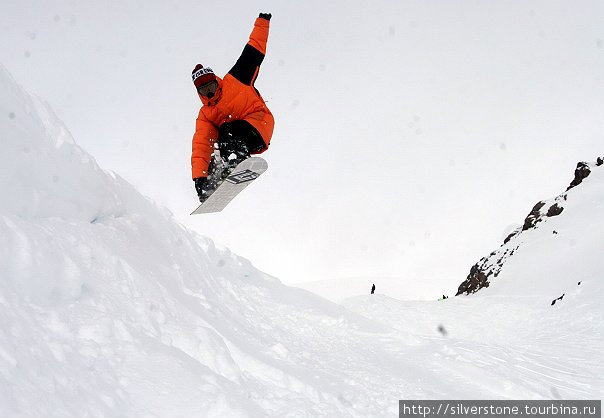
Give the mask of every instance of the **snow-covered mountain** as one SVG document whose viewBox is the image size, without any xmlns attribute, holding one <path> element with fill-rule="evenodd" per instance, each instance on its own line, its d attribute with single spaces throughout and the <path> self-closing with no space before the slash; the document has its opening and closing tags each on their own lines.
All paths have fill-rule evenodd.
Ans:
<svg viewBox="0 0 604 418">
<path fill-rule="evenodd" d="M 509 235 L 499 249 L 492 252 L 474 265 L 465 281 L 459 285 L 457 294 L 470 294 L 497 282 L 497 293 L 521 295 L 534 294 L 557 297 L 573 290 L 575 286 L 582 284 L 588 287 L 604 279 L 604 264 L 601 259 L 604 251 L 604 158 L 598 157 L 595 163 L 581 162 L 577 164 L 574 178 L 565 192 L 551 199 L 538 202 L 525 219 L 523 225 Z"/>
<path fill-rule="evenodd" d="M 593 255 L 602 248 L 602 224 L 593 220 L 602 213 L 603 178 L 595 172 L 569 193 L 568 204 L 593 204 L 592 210 L 573 216 L 572 206 L 566 206 L 555 229 L 577 256 L 586 255 L 573 276 L 581 285 L 560 279 L 567 249 L 543 244 L 544 240 L 528 241 L 528 231 L 522 234 L 535 259 L 519 258 L 515 268 L 510 262 L 489 288 L 473 296 L 452 298 L 439 302 L 405 302 L 379 295 L 350 298 L 340 306 L 301 289 L 289 287 L 254 268 L 250 262 L 180 226 L 168 211 L 156 206 L 116 174 L 105 172 L 77 145 L 66 129 L 43 102 L 31 97 L 0 66 L 0 416 L 182 416 L 227 417 L 248 416 L 396 416 L 399 399 L 444 398 L 602 398 L 604 327 L 600 299 L 603 290 L 602 261 Z M 531 285 L 548 292 L 508 292 L 506 281 Z M 554 289 L 548 271 L 534 266 L 551 263 L 557 274 Z M 565 303 L 550 306 L 550 298 L 566 290 Z M 571 228 L 584 223 L 584 242 Z"/>
</svg>

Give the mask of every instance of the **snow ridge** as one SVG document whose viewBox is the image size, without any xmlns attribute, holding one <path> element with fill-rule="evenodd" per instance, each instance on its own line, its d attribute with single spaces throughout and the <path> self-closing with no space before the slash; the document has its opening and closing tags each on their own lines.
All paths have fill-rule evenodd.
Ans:
<svg viewBox="0 0 604 418">
<path fill-rule="evenodd" d="M 594 208 L 584 208 L 588 205 L 597 206 L 601 200 L 597 198 L 585 201 L 583 196 L 592 190 L 583 191 L 584 186 L 574 189 L 580 184 L 594 171 L 598 168 L 597 179 L 593 179 L 601 191 L 601 179 L 604 169 L 598 169 L 604 162 L 603 158 L 599 157 L 595 163 L 578 162 L 575 172 L 575 177 L 565 192 L 551 199 L 538 202 L 524 220 L 523 226 L 517 229 L 507 236 L 500 248 L 492 252 L 488 256 L 484 257 L 472 267 L 465 281 L 460 284 L 456 295 L 467 294 L 472 294 L 483 288 L 490 286 L 492 279 L 497 278 L 508 261 L 521 247 L 529 245 L 539 238 L 543 240 L 542 233 L 555 235 L 551 239 L 556 239 L 562 228 L 571 226 L 565 223 L 566 216 L 565 207 L 576 212 L 568 216 L 581 216 L 581 212 L 588 213 Z M 581 223 L 575 227 L 579 229 L 594 227 L 600 228 L 601 224 L 596 216 L 592 218 L 585 217 Z M 562 224 L 560 228 L 553 228 L 552 218 L 561 216 L 562 220 L 555 224 Z M 578 201 L 579 205 L 568 203 L 569 199 Z"/>
<path fill-rule="evenodd" d="M 303 381 L 305 374 L 289 367 L 287 350 L 278 344 L 270 319 L 272 310 L 284 310 L 287 302 L 297 313 L 341 320 L 363 329 L 363 319 L 301 290 L 285 288 L 280 282 L 255 269 L 251 263 L 180 226 L 166 209 L 158 208 L 119 176 L 101 170 L 93 159 L 77 145 L 65 127 L 44 103 L 26 94 L 2 66 L 0 73 L 0 127 L 2 143 L 0 158 L 0 409 L 2 416 L 136 416 L 152 414 L 159 416 L 199 416 L 238 416 L 261 415 L 285 401 L 261 405 L 258 393 L 282 390 L 284 397 L 315 390 Z M 272 346 L 282 360 L 265 351 Z M 263 371 L 260 378 L 254 376 L 254 369 Z M 307 410 L 313 407 L 301 402 Z"/>
</svg>

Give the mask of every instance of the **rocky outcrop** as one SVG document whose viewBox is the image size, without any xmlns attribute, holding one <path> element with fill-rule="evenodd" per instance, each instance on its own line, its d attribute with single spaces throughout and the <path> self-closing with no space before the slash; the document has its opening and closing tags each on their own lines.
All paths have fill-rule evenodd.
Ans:
<svg viewBox="0 0 604 418">
<path fill-rule="evenodd" d="M 498 250 L 494 251 L 488 256 L 483 258 L 471 268 L 470 272 L 466 279 L 460 284 L 456 295 L 474 293 L 480 289 L 489 286 L 491 278 L 497 277 L 505 264 L 506 260 L 510 257 L 519 249 L 522 244 L 518 238 L 521 234 L 532 229 L 538 228 L 539 224 L 552 217 L 558 216 L 564 212 L 564 203 L 569 198 L 566 192 L 582 183 L 590 174 L 593 168 L 604 165 L 604 157 L 599 157 L 595 164 L 583 162 L 578 163 L 574 174 L 574 178 L 567 189 L 565 193 L 547 201 L 541 201 L 534 205 L 532 209 L 525 219 L 522 227 L 517 229 L 506 237 L 504 242 Z M 558 234 L 555 230 L 553 234 Z"/>
<path fill-rule="evenodd" d="M 507 259 L 512 256 L 519 247 L 513 247 L 500 251 L 500 250 L 492 252 L 488 257 L 484 257 L 472 267 L 470 273 L 465 280 L 458 288 L 456 295 L 473 293 L 484 287 L 488 287 L 490 283 L 489 278 L 498 276 Z"/>
<path fill-rule="evenodd" d="M 560 215 L 564 209 L 562 206 L 558 205 L 558 203 L 554 203 L 548 210 L 546 214 L 547 217 L 551 217 Z"/>
<path fill-rule="evenodd" d="M 542 217 L 540 210 L 545 204 L 545 202 L 539 201 L 533 208 L 529 214 L 525 219 L 522 229 L 522 232 L 535 227 L 537 223 L 541 221 Z"/>
<path fill-rule="evenodd" d="M 588 177 L 591 172 L 591 170 L 588 163 L 583 162 L 579 162 L 575 170 L 575 177 L 566 190 L 567 191 L 576 186 L 580 184 L 584 179 Z M 597 160 L 600 161 L 600 159 Z"/>
</svg>

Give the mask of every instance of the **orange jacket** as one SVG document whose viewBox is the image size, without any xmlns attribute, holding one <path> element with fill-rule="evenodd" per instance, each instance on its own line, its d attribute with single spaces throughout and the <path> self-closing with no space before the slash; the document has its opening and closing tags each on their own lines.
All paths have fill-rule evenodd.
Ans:
<svg viewBox="0 0 604 418">
<path fill-rule="evenodd" d="M 218 128 L 225 122 L 236 120 L 245 120 L 255 127 L 261 135 L 268 148 L 274 127 L 274 118 L 258 91 L 254 88 L 254 83 L 265 55 L 269 29 L 269 21 L 259 17 L 255 22 L 250 38 L 237 62 L 223 79 L 217 77 L 218 88 L 213 98 L 209 99 L 199 95 L 203 105 L 200 110 L 196 123 L 196 129 L 192 142 L 192 178 L 207 177 L 214 143 L 218 138 Z"/>
</svg>

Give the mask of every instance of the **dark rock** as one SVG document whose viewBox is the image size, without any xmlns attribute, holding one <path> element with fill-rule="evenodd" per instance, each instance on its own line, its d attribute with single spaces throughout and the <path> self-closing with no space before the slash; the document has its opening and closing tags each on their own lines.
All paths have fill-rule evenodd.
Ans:
<svg viewBox="0 0 604 418">
<path fill-rule="evenodd" d="M 506 244 L 517 234 L 516 230 L 515 232 L 509 234 L 504 240 L 504 244 Z"/>
<path fill-rule="evenodd" d="M 478 264 L 475 264 L 471 269 L 470 273 L 467 277 L 465 281 L 459 286 L 457 291 L 456 296 L 464 293 L 468 294 L 473 293 L 480 289 L 484 287 L 488 287 L 489 283 L 487 279 L 487 275 L 480 268 Z"/>
<path fill-rule="evenodd" d="M 504 245 L 508 243 L 511 239 L 519 233 L 522 232 L 518 229 L 509 234 L 504 240 Z"/>
<path fill-rule="evenodd" d="M 545 205 L 545 202 L 539 201 L 533 208 L 529 214 L 526 218 L 523 226 L 522 231 L 524 231 L 535 227 L 535 226 L 541 219 L 540 209 Z"/>
<path fill-rule="evenodd" d="M 604 164 L 604 158 L 602 157 L 598 157 L 596 162 L 596 166 L 600 166 Z"/>
<path fill-rule="evenodd" d="M 555 202 L 548 210 L 546 216 L 549 217 L 557 216 L 562 213 L 562 211 L 565 209 L 561 206 L 560 206 L 556 203 Z"/>
<path fill-rule="evenodd" d="M 567 189 L 567 191 L 581 183 L 586 177 L 588 177 L 591 172 L 591 171 L 588 164 L 584 162 L 579 162 L 575 170 L 575 176 L 573 180 L 570 184 Z"/>
<path fill-rule="evenodd" d="M 561 294 L 563 295 L 555 299 L 551 302 L 551 306 L 556 305 L 554 304 L 558 301 L 561 301 L 565 295 L 566 294 Z"/>
</svg>

